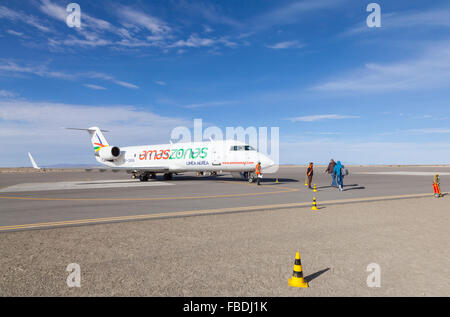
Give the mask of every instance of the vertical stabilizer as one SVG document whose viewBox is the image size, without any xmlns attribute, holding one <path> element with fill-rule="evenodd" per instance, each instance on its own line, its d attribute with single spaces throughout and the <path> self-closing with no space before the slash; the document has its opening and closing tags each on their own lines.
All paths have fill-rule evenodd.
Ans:
<svg viewBox="0 0 450 317">
<path fill-rule="evenodd" d="M 94 148 L 95 152 L 98 152 L 101 148 L 108 147 L 109 145 L 106 139 L 103 135 L 99 127 L 92 127 L 88 129 L 87 129 L 91 139 L 91 142 Z"/>
<path fill-rule="evenodd" d="M 65 129 L 74 130 L 78 130 L 87 131 L 90 137 L 92 146 L 94 147 L 95 152 L 97 152 L 103 148 L 109 146 L 109 145 L 105 137 L 103 136 L 102 131 L 105 132 L 109 132 L 96 127 L 91 127 L 86 129 L 84 128 L 67 128 Z"/>
<path fill-rule="evenodd" d="M 40 169 L 38 170 L 42 169 L 37 165 L 30 152 L 28 152 L 28 155 L 34 169 Z"/>
</svg>

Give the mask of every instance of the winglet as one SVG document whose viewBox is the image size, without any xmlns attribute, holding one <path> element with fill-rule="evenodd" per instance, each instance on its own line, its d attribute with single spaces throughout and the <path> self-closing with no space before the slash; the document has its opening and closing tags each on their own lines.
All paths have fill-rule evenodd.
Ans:
<svg viewBox="0 0 450 317">
<path fill-rule="evenodd" d="M 38 166 L 34 160 L 30 152 L 28 152 L 28 155 L 34 169 L 36 169 L 40 170 L 42 168 L 38 167 Z"/>
</svg>

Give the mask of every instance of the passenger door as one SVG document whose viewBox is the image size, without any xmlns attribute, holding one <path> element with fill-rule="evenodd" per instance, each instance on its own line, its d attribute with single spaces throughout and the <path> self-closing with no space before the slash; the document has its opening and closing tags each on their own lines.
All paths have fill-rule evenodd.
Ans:
<svg viewBox="0 0 450 317">
<path fill-rule="evenodd" d="M 212 165 L 215 166 L 221 166 L 222 157 L 221 156 L 221 150 L 218 146 L 214 146 L 212 150 Z"/>
</svg>

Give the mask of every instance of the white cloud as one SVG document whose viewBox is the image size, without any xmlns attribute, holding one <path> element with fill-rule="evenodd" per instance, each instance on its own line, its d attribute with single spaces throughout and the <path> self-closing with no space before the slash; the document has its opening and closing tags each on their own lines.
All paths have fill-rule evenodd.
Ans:
<svg viewBox="0 0 450 317">
<path fill-rule="evenodd" d="M 41 5 L 38 7 L 41 11 L 49 16 L 66 24 L 66 20 L 67 14 L 65 7 L 53 3 L 49 0 L 41 0 Z M 114 26 L 108 22 L 91 16 L 82 10 L 82 25 L 81 29 L 88 28 L 97 31 L 102 31 L 107 30 L 111 31 L 116 30 Z M 79 30 L 77 27 L 75 30 Z"/>
<path fill-rule="evenodd" d="M 54 49 L 66 46 L 79 47 L 99 47 L 106 46 L 113 47 L 117 46 L 124 47 L 145 47 L 156 46 L 153 42 L 163 39 L 162 34 L 171 30 L 165 23 L 158 19 L 127 7 L 118 7 L 116 12 L 120 19 L 127 22 L 125 27 L 119 27 L 105 20 L 93 17 L 82 11 L 81 28 L 74 28 L 75 35 L 66 36 L 66 34 L 56 37 L 48 39 L 49 45 Z M 43 0 L 39 8 L 42 12 L 55 19 L 65 24 L 66 14 L 65 8 L 48 0 Z M 146 30 L 150 29 L 152 33 L 157 34 L 152 36 L 147 36 L 142 39 L 137 38 L 135 33 L 139 31 L 141 27 Z"/>
<path fill-rule="evenodd" d="M 95 90 L 106 90 L 106 88 L 102 86 L 91 84 L 84 84 L 84 86 Z"/>
<path fill-rule="evenodd" d="M 324 115 L 315 115 L 296 117 L 288 119 L 294 122 L 312 122 L 324 120 L 333 120 L 348 119 L 352 119 L 359 118 L 359 116 L 344 115 L 332 114 L 328 114 Z"/>
<path fill-rule="evenodd" d="M 50 32 L 51 30 L 47 27 L 40 23 L 39 19 L 38 19 L 33 16 L 25 14 L 24 13 L 15 11 L 4 6 L 0 6 L 0 19 L 7 19 L 11 21 L 20 22 L 31 26 L 38 29 L 39 30 L 45 32 Z"/>
<path fill-rule="evenodd" d="M 450 132 L 450 128 L 424 128 L 420 129 L 414 129 L 406 130 L 405 132 L 417 134 L 449 134 Z"/>
<path fill-rule="evenodd" d="M 215 47 L 220 44 L 232 48 L 238 46 L 238 43 L 232 41 L 227 37 L 222 36 L 217 38 L 212 37 L 206 38 L 208 37 L 199 37 L 196 33 L 191 34 L 187 40 L 179 40 L 171 44 L 167 45 L 167 48 L 187 47 L 191 48 L 206 47 Z"/>
<path fill-rule="evenodd" d="M 135 89 L 139 89 L 139 87 L 137 85 L 130 83 L 118 80 L 115 80 L 114 83 L 116 83 L 116 84 L 126 88 Z"/>
<path fill-rule="evenodd" d="M 168 143 L 170 138 L 170 132 L 174 127 L 181 126 L 191 127 L 193 123 L 182 118 L 162 116 L 149 111 L 126 105 L 100 106 L 69 104 L 46 102 L 34 102 L 19 100 L 0 100 L 0 144 L 8 147 L 8 155 L 0 156 L 0 166 L 29 166 L 25 152 L 30 151 L 39 158 L 42 165 L 61 163 L 95 163 L 94 157 L 88 136 L 84 133 L 65 130 L 64 127 L 75 127 L 84 128 L 92 126 L 98 126 L 111 132 L 105 135 L 110 143 L 120 146 Z"/>
<path fill-rule="evenodd" d="M 45 77 L 63 79 L 67 80 L 76 78 L 74 75 L 56 71 L 50 71 L 46 65 L 34 66 L 26 66 L 20 65 L 14 62 L 6 60 L 7 61 L 0 61 L 0 71 L 15 73 L 29 74 L 33 74 L 41 77 Z"/>
<path fill-rule="evenodd" d="M 17 94 L 13 92 L 5 90 L 0 90 L 0 97 L 9 98 L 11 98 L 17 96 Z"/>
<path fill-rule="evenodd" d="M 230 17 L 222 10 L 220 6 L 216 5 L 212 2 L 207 2 L 191 1 L 189 2 L 181 1 L 177 3 L 184 16 L 185 15 L 191 15 L 202 18 L 212 24 L 215 25 L 221 24 L 236 28 L 239 27 L 243 27 L 243 23 L 237 20 Z M 205 26 L 205 32 L 209 34 L 212 30 L 209 26 Z"/>
<path fill-rule="evenodd" d="M 24 33 L 15 31 L 13 30 L 7 30 L 6 32 L 9 34 L 19 37 L 24 37 Z"/>
<path fill-rule="evenodd" d="M 42 0 L 39 9 L 44 13 L 55 19 L 59 20 L 65 23 L 66 19 L 67 13 L 64 7 L 57 5 L 53 3 L 48 0 Z"/>
<path fill-rule="evenodd" d="M 26 66 L 20 65 L 12 61 L 4 60 L 0 60 L 0 76 L 2 71 L 5 72 L 15 74 L 31 74 L 36 75 L 42 77 L 53 78 L 67 80 L 77 80 L 85 78 L 95 79 L 99 79 L 111 82 L 117 85 L 131 89 L 140 89 L 137 85 L 121 80 L 119 80 L 114 77 L 110 75 L 98 72 L 72 73 L 68 73 L 57 71 L 53 71 L 48 69 L 47 65 L 30 66 Z"/>
<path fill-rule="evenodd" d="M 433 43 L 417 57 L 406 60 L 388 64 L 367 63 L 363 68 L 351 71 L 346 75 L 315 85 L 311 90 L 322 91 L 355 92 L 374 92 L 419 89 L 450 87 L 450 43 Z"/>
<path fill-rule="evenodd" d="M 237 103 L 237 101 L 211 101 L 213 102 L 208 102 L 192 104 L 187 105 L 183 106 L 184 108 L 191 109 L 201 108 L 208 107 L 215 107 L 228 105 Z"/>
<path fill-rule="evenodd" d="M 270 45 L 266 45 L 266 47 L 274 49 L 278 49 L 297 48 L 301 48 L 305 45 L 296 40 L 292 40 L 294 41 L 289 41 L 279 42 L 275 44 Z"/>
<path fill-rule="evenodd" d="M 85 76 L 89 78 L 100 79 L 112 82 L 116 84 L 127 88 L 134 89 L 139 89 L 139 87 L 137 85 L 127 82 L 115 79 L 113 76 L 106 74 L 98 72 L 87 72 L 89 73 L 84 73 L 83 76 Z"/>
<path fill-rule="evenodd" d="M 277 25 L 284 25 L 296 23 L 306 14 L 313 11 L 328 10 L 340 5 L 346 0 L 323 0 L 319 1 L 315 0 L 305 0 L 301 1 L 290 2 L 286 5 L 281 6 L 256 17 L 251 20 L 251 28 L 258 30 L 267 29 Z"/>
<path fill-rule="evenodd" d="M 144 28 L 155 34 L 170 33 L 171 29 L 165 22 L 158 18 L 152 16 L 141 11 L 135 10 L 129 7 L 119 7 L 117 11 L 118 16 L 124 21 Z"/>
<path fill-rule="evenodd" d="M 211 46 L 215 44 L 216 42 L 217 41 L 211 38 L 200 38 L 197 34 L 193 34 L 186 40 L 180 40 L 169 46 L 174 47 L 194 47 Z"/>
<path fill-rule="evenodd" d="M 42 0 L 33 2 L 40 11 L 49 17 L 59 22 L 53 30 L 39 24 L 39 20 L 31 16 L 0 6 L 0 18 L 24 22 L 51 33 L 51 36 L 46 36 L 44 45 L 52 51 L 62 52 L 67 49 L 93 48 L 102 47 L 118 50 L 144 48 L 154 48 L 161 49 L 166 54 L 170 48 L 183 47 L 210 47 L 218 44 L 232 48 L 239 45 L 225 36 L 213 38 L 202 38 L 195 34 L 190 36 L 187 40 L 177 39 L 180 31 L 174 32 L 173 27 L 160 18 L 138 9 L 128 6 L 112 4 L 112 12 L 117 16 L 119 23 L 111 23 L 105 20 L 94 17 L 82 10 L 81 23 L 81 28 L 73 28 L 69 34 L 60 30 L 67 30 L 66 21 L 67 12 L 65 7 L 60 3 L 49 0 Z M 213 33 L 212 28 L 205 28 L 205 33 Z M 18 36 L 23 32 L 13 31 Z M 41 39 L 32 38 L 36 41 Z"/>
<path fill-rule="evenodd" d="M 282 142 L 280 145 L 280 163 L 285 164 L 291 163 L 298 164 L 303 164 L 312 161 L 318 164 L 324 164 L 328 163 L 330 159 L 339 160 L 345 165 L 352 164 L 448 164 L 450 155 L 450 142 L 429 142 L 425 143 L 407 142 L 368 142 L 351 140 L 334 140 L 319 138 L 314 140 L 291 142 Z M 349 168 L 350 174 L 352 173 L 351 168 Z"/>
<path fill-rule="evenodd" d="M 168 84 L 166 82 L 162 81 L 155 81 L 156 84 L 161 86 L 165 86 Z"/>
<path fill-rule="evenodd" d="M 392 13 L 383 13 L 381 17 L 382 24 L 382 28 L 369 28 L 366 24 L 366 20 L 352 27 L 340 35 L 342 36 L 348 36 L 364 34 L 371 32 L 383 32 L 382 35 L 389 31 L 393 31 L 397 29 L 401 29 L 423 27 L 450 27 L 450 9 L 446 8 L 441 8 L 435 9 L 417 11 L 407 11 Z"/>
</svg>

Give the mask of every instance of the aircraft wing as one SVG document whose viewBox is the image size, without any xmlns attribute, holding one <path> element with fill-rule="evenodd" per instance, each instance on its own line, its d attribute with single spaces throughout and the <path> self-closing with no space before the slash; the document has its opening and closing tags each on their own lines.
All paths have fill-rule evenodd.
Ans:
<svg viewBox="0 0 450 317">
<path fill-rule="evenodd" d="M 149 168 L 137 168 L 136 170 L 140 171 L 151 172 L 156 172 L 154 173 L 160 172 L 158 173 L 165 172 L 169 172 L 169 167 L 153 167 Z"/>
<path fill-rule="evenodd" d="M 130 169 L 129 167 L 125 168 L 115 167 L 117 168 L 86 168 L 85 170 L 86 172 L 97 171 L 104 172 L 109 170 L 113 172 L 116 172 L 125 171 L 128 173 L 138 172 L 159 173 L 168 173 L 169 171 L 169 167 L 165 166 L 160 166 L 162 167 L 141 168 Z"/>
</svg>

